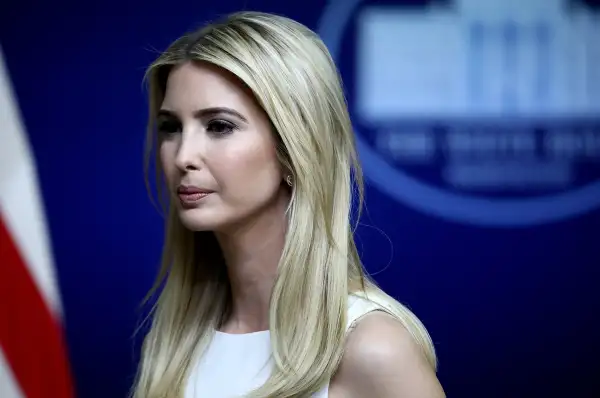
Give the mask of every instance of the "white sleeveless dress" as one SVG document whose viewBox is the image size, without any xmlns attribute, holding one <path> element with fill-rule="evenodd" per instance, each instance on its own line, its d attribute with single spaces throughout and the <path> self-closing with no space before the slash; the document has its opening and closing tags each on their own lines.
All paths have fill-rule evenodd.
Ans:
<svg viewBox="0 0 600 398">
<path fill-rule="evenodd" d="M 244 334 L 230 334 L 217 332 L 204 354 L 191 370 L 185 391 L 185 398 L 235 398 L 242 397 L 265 382 L 270 374 L 272 367 L 270 336 L 269 330 Z M 384 310 L 379 305 L 360 297 L 352 295 L 348 300 L 348 316 L 347 331 L 351 328 L 359 318 L 373 311 Z M 323 389 L 313 395 L 313 398 L 328 398 L 329 383 Z"/>
</svg>

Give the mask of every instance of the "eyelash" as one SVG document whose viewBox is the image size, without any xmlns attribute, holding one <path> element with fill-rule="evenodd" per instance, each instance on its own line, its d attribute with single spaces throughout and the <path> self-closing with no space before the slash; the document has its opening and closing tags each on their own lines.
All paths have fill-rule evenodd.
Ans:
<svg viewBox="0 0 600 398">
<path fill-rule="evenodd" d="M 222 120 L 211 120 L 207 125 L 207 131 L 216 136 L 223 136 L 227 135 L 231 133 L 238 128 L 237 127 L 236 125 L 228 121 Z M 213 129 L 217 126 L 218 126 L 225 129 L 225 131 L 218 132 Z"/>
<path fill-rule="evenodd" d="M 157 129 L 160 135 L 170 135 L 181 131 L 181 125 L 179 122 L 172 120 L 162 120 L 157 123 Z"/>
<path fill-rule="evenodd" d="M 208 122 L 206 130 L 212 135 L 219 137 L 227 135 L 231 133 L 239 127 L 231 122 L 224 120 L 220 119 L 216 119 Z M 170 135 L 181 132 L 182 128 L 181 123 L 177 121 L 173 120 L 163 120 L 158 123 L 158 130 L 159 134 L 164 135 Z"/>
</svg>

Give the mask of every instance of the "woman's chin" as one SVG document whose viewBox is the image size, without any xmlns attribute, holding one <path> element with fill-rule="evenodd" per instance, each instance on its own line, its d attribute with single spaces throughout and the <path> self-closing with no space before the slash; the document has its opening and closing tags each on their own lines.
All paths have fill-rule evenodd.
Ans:
<svg viewBox="0 0 600 398">
<path fill-rule="evenodd" d="M 218 229 L 218 223 L 205 211 L 201 211 L 204 209 L 179 209 L 179 216 L 182 224 L 187 228 L 193 231 L 202 231 L 213 230 Z"/>
</svg>

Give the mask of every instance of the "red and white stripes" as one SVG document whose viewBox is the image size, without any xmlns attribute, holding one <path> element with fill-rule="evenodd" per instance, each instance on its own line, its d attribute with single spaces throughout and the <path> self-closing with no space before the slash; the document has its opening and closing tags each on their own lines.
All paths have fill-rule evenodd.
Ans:
<svg viewBox="0 0 600 398">
<path fill-rule="evenodd" d="M 74 396 L 74 388 L 69 368 L 65 338 L 62 327 L 62 314 L 60 300 L 41 197 L 37 182 L 35 163 L 20 116 L 16 99 L 11 88 L 8 72 L 0 49 L 0 398 L 70 398 Z"/>
</svg>

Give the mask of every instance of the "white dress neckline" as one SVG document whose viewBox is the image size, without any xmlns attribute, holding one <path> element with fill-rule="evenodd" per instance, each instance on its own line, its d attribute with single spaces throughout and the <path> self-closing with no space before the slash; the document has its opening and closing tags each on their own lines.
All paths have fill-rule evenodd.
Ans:
<svg viewBox="0 0 600 398">
<path fill-rule="evenodd" d="M 242 397 L 250 391 L 264 384 L 271 372 L 272 368 L 271 335 L 270 330 L 266 330 L 247 333 L 228 333 L 215 330 L 212 340 L 203 356 L 194 364 L 187 382 L 184 394 L 185 398 L 237 398 Z M 347 330 L 363 315 L 382 308 L 377 304 L 356 296 L 350 296 L 348 302 L 348 319 Z M 320 391 L 312 395 L 312 398 L 328 398 L 329 384 L 327 383 Z"/>
</svg>

